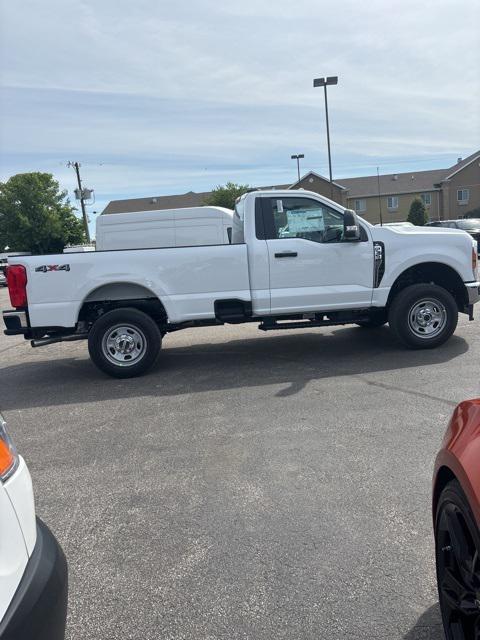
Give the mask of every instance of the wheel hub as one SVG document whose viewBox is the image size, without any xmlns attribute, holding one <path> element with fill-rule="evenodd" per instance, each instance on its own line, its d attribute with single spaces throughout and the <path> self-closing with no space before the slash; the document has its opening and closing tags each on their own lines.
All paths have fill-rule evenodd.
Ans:
<svg viewBox="0 0 480 640">
<path fill-rule="evenodd" d="M 127 354 L 131 353 L 135 348 L 135 343 L 131 335 L 126 334 L 122 334 L 115 338 L 114 342 L 116 351 L 121 354 Z"/>
<path fill-rule="evenodd" d="M 139 327 L 132 325 L 119 325 L 109 329 L 104 336 L 102 343 L 102 351 L 105 358 L 115 365 L 125 367 L 131 366 L 135 364 L 144 357 L 147 347 L 147 342 L 143 333 Z"/>
<path fill-rule="evenodd" d="M 417 315 L 417 319 L 418 323 L 422 326 L 427 326 L 431 323 L 432 319 L 432 312 L 430 309 L 426 308 L 427 309 L 422 309 Z"/>
<path fill-rule="evenodd" d="M 421 300 L 414 304 L 410 310 L 409 315 L 409 327 L 416 336 L 424 338 L 432 338 L 439 334 L 445 326 L 447 318 L 447 313 L 443 304 L 437 300 L 429 299 L 431 300 Z"/>
</svg>

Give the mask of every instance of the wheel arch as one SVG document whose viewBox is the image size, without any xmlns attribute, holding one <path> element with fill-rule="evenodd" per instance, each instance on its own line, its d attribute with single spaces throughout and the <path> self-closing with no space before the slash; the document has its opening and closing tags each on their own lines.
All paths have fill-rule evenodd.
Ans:
<svg viewBox="0 0 480 640">
<path fill-rule="evenodd" d="M 460 487 L 471 509 L 478 526 L 480 527 L 480 506 L 477 492 L 475 490 L 475 486 L 472 482 L 471 470 L 465 467 L 461 460 L 459 460 L 453 452 L 444 450 L 441 454 L 440 466 L 435 474 L 433 486 L 432 499 L 433 517 L 435 518 L 438 502 L 441 493 L 445 487 L 450 481 L 455 480 Z"/>
<path fill-rule="evenodd" d="M 159 323 L 168 323 L 168 312 L 163 302 L 152 290 L 145 286 L 134 282 L 122 281 L 117 281 L 100 285 L 92 289 L 84 298 L 79 308 L 78 319 L 80 321 L 84 320 L 89 321 L 93 320 L 104 312 L 109 311 L 113 309 L 125 307 L 136 308 L 150 315 Z"/>
<path fill-rule="evenodd" d="M 444 263 L 430 261 L 415 264 L 404 270 L 396 279 L 390 289 L 387 301 L 387 309 L 396 295 L 401 291 L 410 285 L 423 283 L 428 284 L 432 283 L 441 286 L 451 293 L 455 300 L 460 311 L 463 311 L 468 302 L 467 298 L 467 294 L 463 280 L 457 271 L 452 267 Z"/>
<path fill-rule="evenodd" d="M 438 470 L 436 474 L 432 494 L 432 513 L 434 524 L 436 516 L 438 501 L 440 496 L 442 492 L 449 482 L 455 480 L 459 481 L 457 477 L 450 467 L 443 465 Z"/>
</svg>

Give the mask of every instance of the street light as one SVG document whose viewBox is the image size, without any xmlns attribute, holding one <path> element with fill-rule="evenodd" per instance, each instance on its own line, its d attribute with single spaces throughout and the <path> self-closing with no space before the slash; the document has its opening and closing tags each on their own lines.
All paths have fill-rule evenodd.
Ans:
<svg viewBox="0 0 480 640">
<path fill-rule="evenodd" d="M 331 191 L 331 196 L 333 195 L 332 174 L 331 156 L 330 145 L 329 122 L 328 113 L 327 90 L 327 85 L 334 85 L 338 84 L 338 77 L 336 76 L 325 77 L 314 79 L 313 84 L 314 88 L 317 87 L 324 87 L 325 108 L 326 118 L 327 144 L 328 150 L 329 172 Z"/>
<path fill-rule="evenodd" d="M 295 155 L 291 155 L 291 159 L 295 159 L 297 161 L 297 165 L 298 181 L 300 181 L 300 167 L 299 160 L 304 158 L 304 154 L 293 154 Z"/>
</svg>

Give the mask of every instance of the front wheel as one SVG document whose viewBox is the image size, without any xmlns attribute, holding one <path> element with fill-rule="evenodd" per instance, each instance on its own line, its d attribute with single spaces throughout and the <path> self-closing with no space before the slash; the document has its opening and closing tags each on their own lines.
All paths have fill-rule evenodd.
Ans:
<svg viewBox="0 0 480 640">
<path fill-rule="evenodd" d="M 458 320 L 458 310 L 456 302 L 452 295 L 443 287 L 433 284 L 415 284 L 405 288 L 396 295 L 390 307 L 388 318 L 390 327 L 394 334 L 402 343 L 411 348 L 418 349 L 432 348 L 440 345 L 450 338 L 456 328 Z"/>
<path fill-rule="evenodd" d="M 435 538 L 438 590 L 443 622 L 447 640 L 472 640 L 480 637 L 480 534 L 466 497 L 457 481 L 453 479 L 444 489 L 440 495 L 435 520 Z"/>
<path fill-rule="evenodd" d="M 98 368 L 112 377 L 123 378 L 135 377 L 144 373 L 152 366 L 158 355 L 161 345 L 161 335 L 158 327 L 151 317 L 139 310 L 130 308 L 122 308 L 107 312 L 95 322 L 89 334 L 88 341 L 88 348 L 91 359 Z"/>
</svg>

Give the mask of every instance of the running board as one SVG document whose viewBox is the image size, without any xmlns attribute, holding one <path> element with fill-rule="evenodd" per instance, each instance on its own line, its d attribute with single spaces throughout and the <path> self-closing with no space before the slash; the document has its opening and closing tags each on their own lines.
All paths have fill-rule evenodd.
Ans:
<svg viewBox="0 0 480 640">
<path fill-rule="evenodd" d="M 257 328 L 263 331 L 296 329 L 318 327 L 342 325 L 351 324 L 362 321 L 366 321 L 370 318 L 365 315 L 359 315 L 353 319 L 353 317 L 335 320 L 330 319 L 320 320 L 283 321 L 285 322 L 271 321 L 263 321 Z"/>
</svg>

